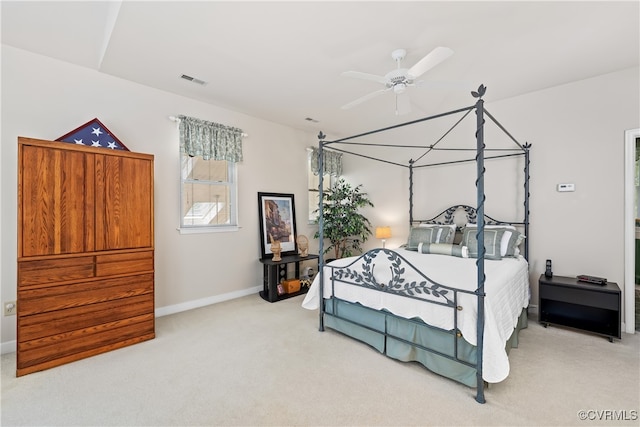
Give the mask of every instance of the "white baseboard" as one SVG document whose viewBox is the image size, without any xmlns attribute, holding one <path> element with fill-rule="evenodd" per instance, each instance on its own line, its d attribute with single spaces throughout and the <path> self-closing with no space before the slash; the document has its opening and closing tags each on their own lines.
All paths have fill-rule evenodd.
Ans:
<svg viewBox="0 0 640 427">
<path fill-rule="evenodd" d="M 173 314 L 222 302 L 258 293 L 262 289 L 262 285 L 242 290 L 196 300 L 189 301 L 182 303 L 164 307 L 156 308 L 155 313 L 155 317 L 160 317 Z"/>
<path fill-rule="evenodd" d="M 155 317 L 160 317 L 177 313 L 214 304 L 258 293 L 262 289 L 262 285 L 237 291 L 205 298 L 168 306 L 157 308 L 155 310 Z M 1 354 L 16 352 L 17 346 L 16 340 L 0 343 L 0 350 Z"/>
<path fill-rule="evenodd" d="M 17 343 L 16 340 L 11 340 L 13 341 L 4 342 L 0 344 L 0 354 L 5 354 L 9 353 L 16 352 L 17 347 Z"/>
</svg>

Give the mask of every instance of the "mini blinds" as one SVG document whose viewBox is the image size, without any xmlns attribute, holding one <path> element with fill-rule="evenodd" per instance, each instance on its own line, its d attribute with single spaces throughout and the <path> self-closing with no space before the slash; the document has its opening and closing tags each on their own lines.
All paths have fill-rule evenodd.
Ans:
<svg viewBox="0 0 640 427">
<path fill-rule="evenodd" d="M 342 153 L 333 152 L 331 151 L 323 150 L 323 175 L 327 174 L 331 176 L 338 177 L 342 175 Z M 319 153 L 317 148 L 313 147 L 312 149 L 311 164 L 311 170 L 315 175 L 319 175 Z"/>
<path fill-rule="evenodd" d="M 235 128 L 191 117 L 183 116 L 178 116 L 179 122 L 180 147 L 182 152 L 192 157 L 199 156 L 206 160 L 225 160 L 231 162 L 238 162 L 242 161 L 242 137 L 243 133 L 241 129 Z"/>
</svg>

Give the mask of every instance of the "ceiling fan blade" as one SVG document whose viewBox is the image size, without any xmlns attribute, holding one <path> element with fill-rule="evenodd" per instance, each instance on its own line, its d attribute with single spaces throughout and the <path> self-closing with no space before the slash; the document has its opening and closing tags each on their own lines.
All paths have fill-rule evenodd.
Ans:
<svg viewBox="0 0 640 427">
<path fill-rule="evenodd" d="M 387 80 L 385 77 L 357 71 L 348 71 L 341 73 L 342 76 L 372 81 L 377 82 L 383 84 L 387 84 Z"/>
<path fill-rule="evenodd" d="M 341 109 L 345 109 L 343 110 L 349 109 L 353 107 L 366 101 L 376 97 L 390 90 L 392 88 L 386 88 L 368 94 L 342 106 Z"/>
<path fill-rule="evenodd" d="M 395 115 L 402 115 L 407 114 L 411 112 L 411 104 L 410 99 L 407 93 L 403 93 L 399 94 L 396 94 L 396 104 Z"/>
<path fill-rule="evenodd" d="M 418 78 L 427 71 L 432 68 L 439 64 L 445 60 L 453 54 L 453 50 L 445 47 L 437 47 L 419 61 L 412 67 L 407 72 L 414 78 Z"/>
</svg>

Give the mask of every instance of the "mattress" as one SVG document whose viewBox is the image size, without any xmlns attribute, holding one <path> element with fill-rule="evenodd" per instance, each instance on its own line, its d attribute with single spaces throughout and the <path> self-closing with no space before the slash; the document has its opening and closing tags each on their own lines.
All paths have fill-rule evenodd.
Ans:
<svg viewBox="0 0 640 427">
<path fill-rule="evenodd" d="M 391 294 L 336 281 L 332 286 L 330 266 L 325 266 L 325 281 L 323 294 L 326 299 L 333 295 L 346 301 L 355 302 L 377 310 L 385 310 L 404 318 L 418 318 L 431 325 L 446 330 L 458 329 L 468 343 L 475 346 L 477 342 L 477 298 L 471 294 L 457 293 L 457 305 L 463 308 L 458 311 L 447 306 L 428 303 L 425 299 L 442 303 L 453 297 L 453 291 L 442 292 L 447 286 L 472 292 L 477 288 L 477 272 L 476 259 L 434 254 L 423 254 L 416 252 L 400 249 L 393 251 L 401 257 L 394 260 L 381 251 L 369 266 L 359 256 L 332 261 L 331 266 L 347 267 L 352 271 L 367 272 L 373 280 L 379 283 L 391 283 L 395 272 L 402 270 L 403 283 L 424 281 L 426 276 L 429 282 L 441 285 L 440 290 L 445 296 L 422 293 L 416 295 L 417 299 Z M 505 345 L 517 325 L 519 316 L 529 302 L 529 286 L 528 263 L 523 257 L 485 260 L 485 326 L 483 338 L 483 379 L 491 384 L 505 379 L 509 373 L 509 363 Z M 302 304 L 305 309 L 319 309 L 319 275 L 317 275 Z"/>
</svg>

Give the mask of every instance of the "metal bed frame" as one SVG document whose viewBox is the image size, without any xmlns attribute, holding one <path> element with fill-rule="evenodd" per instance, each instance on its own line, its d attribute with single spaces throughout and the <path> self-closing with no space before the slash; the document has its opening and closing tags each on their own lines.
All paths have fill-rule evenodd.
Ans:
<svg viewBox="0 0 640 427">
<path fill-rule="evenodd" d="M 485 261 L 484 230 L 485 224 L 505 223 L 484 215 L 485 196 L 484 189 L 485 159 L 518 156 L 524 156 L 524 219 L 520 222 L 509 222 L 523 227 L 526 238 L 524 244 L 524 258 L 528 260 L 529 224 L 529 187 L 530 143 L 521 144 L 485 109 L 483 97 L 487 88 L 483 84 L 477 90 L 470 93 L 477 99 L 474 105 L 408 122 L 332 141 L 326 141 L 323 133 L 319 132 L 319 170 L 323 171 L 323 151 L 326 146 L 333 145 L 332 150 L 409 168 L 409 223 L 413 225 L 413 173 L 416 168 L 475 161 L 477 173 L 475 184 L 477 204 L 475 208 L 461 205 L 450 208 L 428 221 L 433 221 L 444 215 L 444 223 L 451 223 L 455 209 L 462 208 L 477 220 L 478 257 L 476 261 L 477 273 L 477 289 L 472 292 L 447 286 L 434 282 L 398 254 L 387 249 L 372 249 L 344 268 L 332 267 L 332 286 L 338 281 L 357 285 L 410 298 L 417 298 L 428 303 L 443 305 L 451 308 L 455 322 L 457 318 L 455 314 L 460 308 L 457 303 L 458 293 L 471 293 L 477 296 L 477 356 L 474 364 L 459 358 L 456 341 L 453 357 L 430 348 L 418 346 L 424 350 L 447 358 L 461 364 L 475 368 L 476 374 L 476 402 L 485 403 L 482 369 L 483 359 L 483 340 L 485 321 L 484 307 Z M 434 144 L 427 147 L 427 151 L 416 160 L 410 160 L 408 165 L 401 164 L 356 153 L 335 147 L 336 144 L 370 145 L 385 146 L 380 144 L 364 144 L 352 141 L 353 139 L 402 127 L 462 112 L 466 114 Z M 436 145 L 472 111 L 476 112 L 476 145 L 474 158 L 419 166 L 414 164 L 431 151 L 437 149 Z M 486 148 L 484 138 L 485 116 L 495 123 L 517 146 L 515 153 L 496 155 L 485 157 Z M 391 281 L 385 284 L 377 283 L 372 274 L 368 274 L 376 257 L 385 255 L 393 264 Z M 335 316 L 335 310 L 327 314 L 324 302 L 324 260 L 321 255 L 319 262 L 319 330 L 324 331 L 324 316 Z M 324 253 L 324 222 L 322 209 L 323 195 L 323 174 L 319 172 L 319 254 Z M 404 283 L 402 276 L 403 263 L 416 271 L 425 279 L 419 283 Z M 365 269 L 364 275 L 355 272 L 348 267 L 358 262 L 362 262 Z M 414 294 L 429 295 L 430 299 L 419 298 Z M 457 325 L 451 333 L 458 334 Z M 404 146 L 394 145 L 396 149 Z"/>
</svg>

